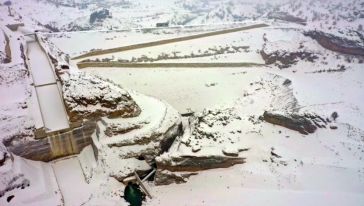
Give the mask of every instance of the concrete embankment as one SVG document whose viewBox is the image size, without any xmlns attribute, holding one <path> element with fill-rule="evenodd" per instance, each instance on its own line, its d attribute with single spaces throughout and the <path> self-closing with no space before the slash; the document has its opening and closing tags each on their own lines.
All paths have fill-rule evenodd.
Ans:
<svg viewBox="0 0 364 206">
<path fill-rule="evenodd" d="M 33 160 L 45 161 L 49 161 L 57 158 L 80 153 L 83 148 L 91 144 L 91 136 L 94 131 L 96 127 L 96 123 L 92 121 L 89 121 L 76 128 L 49 134 L 48 133 L 46 137 L 32 141 L 21 143 L 14 145 L 6 145 L 10 152 L 22 157 Z"/>
</svg>

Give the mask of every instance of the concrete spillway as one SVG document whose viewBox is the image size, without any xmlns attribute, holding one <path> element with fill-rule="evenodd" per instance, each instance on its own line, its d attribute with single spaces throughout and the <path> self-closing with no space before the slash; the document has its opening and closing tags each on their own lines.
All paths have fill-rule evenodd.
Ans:
<svg viewBox="0 0 364 206">
<path fill-rule="evenodd" d="M 29 67 L 33 78 L 34 86 L 32 100 L 32 108 L 33 116 L 36 128 L 35 137 L 34 141 L 29 141 L 17 144 L 13 144 L 7 145 L 8 149 L 15 154 L 33 160 L 49 161 L 56 158 L 79 153 L 85 146 L 90 145 L 91 141 L 90 137 L 95 128 L 95 122 L 74 122 L 70 124 L 66 110 L 64 105 L 60 81 L 58 81 L 52 66 L 46 54 L 41 47 L 38 42 L 34 41 L 27 44 L 28 48 L 27 54 Z"/>
<path fill-rule="evenodd" d="M 46 55 L 41 48 L 37 41 L 28 43 L 28 52 L 29 64 L 31 71 L 34 83 L 40 109 L 41 117 L 45 128 L 47 132 L 51 132 L 69 128 L 68 117 L 64 106 L 60 88 L 57 84 L 57 79 L 53 69 Z"/>
</svg>

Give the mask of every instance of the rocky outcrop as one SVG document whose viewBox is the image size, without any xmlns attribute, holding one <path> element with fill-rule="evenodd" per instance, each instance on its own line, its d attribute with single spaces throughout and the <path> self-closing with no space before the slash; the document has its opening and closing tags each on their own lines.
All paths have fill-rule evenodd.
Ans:
<svg viewBox="0 0 364 206">
<path fill-rule="evenodd" d="M 272 124 L 279 125 L 285 127 L 289 129 L 294 130 L 306 135 L 312 133 L 314 133 L 317 129 L 318 128 L 326 128 L 326 126 L 330 121 L 331 120 L 327 119 L 326 120 L 318 115 L 314 114 L 310 114 L 304 113 L 306 114 L 291 113 L 289 114 L 285 113 L 271 112 L 265 111 L 262 117 L 263 120 Z"/>
<path fill-rule="evenodd" d="M 175 183 L 178 184 L 185 183 L 189 180 L 188 179 L 190 176 L 198 174 L 199 173 L 185 173 L 175 172 L 171 172 L 167 170 L 157 170 L 154 180 L 154 184 L 157 185 L 167 185 Z"/>
<path fill-rule="evenodd" d="M 85 119 L 97 119 L 103 116 L 107 116 L 111 118 L 120 117 L 134 117 L 140 115 L 140 109 L 133 99 L 131 97 L 128 92 L 121 88 L 120 86 L 96 76 L 89 75 L 82 72 L 73 72 L 75 73 L 70 73 L 69 78 L 64 78 L 63 89 L 64 100 L 70 119 L 70 121 L 75 122 Z"/>
<path fill-rule="evenodd" d="M 111 18 L 112 17 L 111 14 L 108 9 L 101 9 L 103 10 L 96 11 L 92 13 L 91 13 L 89 21 L 90 24 L 92 24 L 96 22 L 101 22 L 105 19 L 107 18 Z"/>
<path fill-rule="evenodd" d="M 245 163 L 245 158 L 237 156 L 233 157 L 229 155 L 220 154 L 218 151 L 216 154 L 201 156 L 201 154 L 196 154 L 188 156 L 186 155 L 181 155 L 181 156 L 176 153 L 172 153 L 173 151 L 156 158 L 156 163 L 157 169 L 154 181 L 155 185 L 166 185 L 174 183 L 178 184 L 187 182 L 188 178 L 192 175 L 196 175 L 198 171 L 217 168 L 227 168 L 237 164 Z"/>
<path fill-rule="evenodd" d="M 127 177 L 132 176 L 135 170 L 139 175 L 143 175 L 150 171 L 155 162 L 155 158 L 169 149 L 176 137 L 182 134 L 181 120 L 178 112 L 169 105 L 154 98 L 132 92 L 131 95 L 136 102 L 140 107 L 142 111 L 138 117 L 124 118 L 111 118 L 103 117 L 97 124 L 97 128 L 92 138 L 92 143 L 95 156 L 98 164 L 100 164 L 99 168 L 103 168 L 101 172 L 113 177 L 120 181 Z"/>
<path fill-rule="evenodd" d="M 164 158 L 157 158 L 157 168 L 161 170 L 166 170 L 174 172 L 193 172 L 210 169 L 217 168 L 225 168 L 230 167 L 236 164 L 240 164 L 245 163 L 245 158 L 241 157 L 233 157 L 221 155 L 216 155 L 196 156 L 193 155 L 189 156 L 171 156 L 168 158 L 162 157 Z"/>
<path fill-rule="evenodd" d="M 309 31 L 304 33 L 304 35 L 308 36 L 314 39 L 323 47 L 329 50 L 345 54 L 353 55 L 364 56 L 364 46 L 362 42 L 348 39 L 332 35 L 332 34 L 321 32 L 323 31 L 318 31 L 314 30 L 316 31 Z"/>
<path fill-rule="evenodd" d="M 36 139 L 15 144 L 7 144 L 8 148 L 16 154 L 34 160 L 50 161 L 56 158 L 79 153 L 86 146 L 91 144 L 91 135 L 95 130 L 97 120 L 104 116 L 112 118 L 121 117 L 134 117 L 140 115 L 140 109 L 128 92 L 116 84 L 102 78 L 81 72 L 69 65 L 69 57 L 61 51 L 54 45 L 41 36 L 37 38 L 41 47 L 48 56 L 56 73 L 57 78 L 60 82 L 62 86 L 63 97 L 70 123 L 70 128 L 52 133 L 40 132 L 40 136 L 36 134 Z M 109 133 L 114 132 L 110 128 Z M 21 149 L 25 147 L 29 150 Z"/>
<path fill-rule="evenodd" d="M 238 164 L 245 163 L 245 158 L 241 154 L 248 149 L 241 144 L 237 144 L 242 131 L 235 127 L 241 123 L 241 119 L 233 109 L 216 109 L 214 110 L 206 110 L 190 117 L 185 128 L 184 135 L 176 140 L 167 152 L 156 158 L 157 171 L 156 173 L 155 184 L 164 185 L 162 184 L 181 183 L 186 182 L 189 176 L 199 171 L 216 168 L 226 168 Z"/>
<path fill-rule="evenodd" d="M 312 62 L 313 62 L 318 58 L 315 54 L 308 52 L 304 51 L 300 51 L 292 52 L 281 50 L 272 51 L 268 51 L 264 48 L 266 48 L 265 46 L 260 52 L 261 55 L 266 64 L 276 64 L 280 68 L 285 68 L 289 67 L 294 64 L 295 64 L 300 60 L 306 60 Z"/>
<path fill-rule="evenodd" d="M 306 25 L 306 20 L 298 17 L 293 16 L 288 13 L 284 12 L 271 12 L 266 16 L 270 19 L 276 19 L 285 21 L 289 22 L 296 23 L 303 25 Z"/>
</svg>

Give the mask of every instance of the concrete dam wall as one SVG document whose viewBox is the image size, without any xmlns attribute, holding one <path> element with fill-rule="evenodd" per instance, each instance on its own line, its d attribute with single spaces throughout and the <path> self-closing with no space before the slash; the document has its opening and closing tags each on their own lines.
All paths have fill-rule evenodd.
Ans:
<svg viewBox="0 0 364 206">
<path fill-rule="evenodd" d="M 42 161 L 50 161 L 57 158 L 71 155 L 80 153 L 83 148 L 91 144 L 91 136 L 95 129 L 97 124 L 93 121 L 89 121 L 84 123 L 80 126 L 63 132 L 56 132 L 43 138 L 34 140 L 24 143 L 19 143 L 14 146 L 12 145 L 7 145 L 7 148 L 14 154 L 28 159 Z"/>
</svg>

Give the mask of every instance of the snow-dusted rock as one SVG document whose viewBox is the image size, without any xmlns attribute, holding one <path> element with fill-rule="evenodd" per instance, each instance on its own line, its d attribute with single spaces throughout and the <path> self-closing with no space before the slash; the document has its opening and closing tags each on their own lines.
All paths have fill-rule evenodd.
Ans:
<svg viewBox="0 0 364 206">
<path fill-rule="evenodd" d="M 191 117 L 186 123 L 187 125 L 184 132 L 184 135 L 176 140 L 169 151 L 156 158 L 157 166 L 157 172 L 155 182 L 157 184 L 169 184 L 173 182 L 180 183 L 186 181 L 187 176 L 182 178 L 170 174 L 170 172 L 181 172 L 187 174 L 198 171 L 215 168 L 223 168 L 232 166 L 236 164 L 240 164 L 245 162 L 245 158 L 239 154 L 246 149 L 241 145 L 236 144 L 239 138 L 241 131 L 238 131 L 239 125 L 242 123 L 240 118 L 234 109 L 215 109 L 213 110 L 206 110 Z M 170 181 L 166 179 L 171 178 Z"/>
<path fill-rule="evenodd" d="M 241 164 L 245 162 L 245 158 L 241 157 L 231 157 L 223 155 L 217 153 L 216 155 L 194 156 L 168 156 L 170 157 L 165 156 L 157 159 L 157 167 L 160 171 L 165 170 L 181 172 L 192 172 L 210 169 L 217 168 L 226 168 L 232 166 L 236 164 Z"/>
<path fill-rule="evenodd" d="M 132 175 L 135 170 L 140 174 L 144 174 L 146 171 L 150 170 L 155 158 L 162 153 L 168 150 L 176 137 L 181 134 L 181 121 L 179 113 L 168 104 L 157 99 L 133 92 L 130 92 L 131 96 L 139 106 L 141 110 L 140 116 L 128 118 L 116 118 L 112 119 L 104 117 L 98 122 L 96 131 L 92 138 L 94 151 L 100 170 L 121 181 L 125 178 Z"/>
<path fill-rule="evenodd" d="M 229 156 L 233 156 L 235 157 L 239 155 L 239 151 L 237 147 L 230 145 L 226 146 L 225 146 L 222 151 L 225 154 L 223 155 Z"/>
<path fill-rule="evenodd" d="M 291 22 L 300 24 L 305 25 L 306 25 L 306 20 L 289 14 L 290 13 L 284 12 L 269 12 L 267 15 L 268 18 L 271 19 L 276 19 Z"/>
<path fill-rule="evenodd" d="M 158 185 L 168 185 L 173 183 L 177 183 L 178 184 L 187 182 L 187 181 L 190 176 L 198 174 L 199 173 L 193 172 L 171 172 L 167 170 L 158 170 L 158 171 L 155 176 L 154 181 L 155 184 Z"/>
<path fill-rule="evenodd" d="M 321 31 L 308 31 L 304 33 L 304 34 L 314 39 L 323 47 L 329 50 L 342 53 L 345 54 L 353 55 L 364 56 L 364 42 L 363 44 L 364 37 L 362 33 L 356 32 L 360 39 L 356 40 L 346 39 L 346 38 L 333 35 L 333 34 L 326 33 Z"/>
<path fill-rule="evenodd" d="M 310 133 L 314 133 L 317 129 L 318 128 L 326 128 L 326 125 L 330 123 L 330 120 L 327 118 L 325 119 L 318 115 L 314 114 L 307 114 L 309 113 L 303 114 L 293 113 L 271 112 L 265 111 L 262 117 L 262 118 L 267 122 L 285 127 L 299 132 L 306 135 Z"/>
<path fill-rule="evenodd" d="M 131 97 L 129 93 L 114 83 L 104 80 L 99 77 L 80 72 L 71 72 L 68 78 L 66 78 L 63 84 L 63 92 L 65 104 L 71 121 L 78 121 L 84 119 L 96 119 L 102 116 L 115 117 L 134 117 L 139 115 L 140 111 L 138 106 Z"/>
<path fill-rule="evenodd" d="M 139 175 L 144 174 L 148 171 L 152 169 L 152 168 L 148 163 L 143 160 L 139 160 L 135 158 L 120 159 L 119 157 L 111 156 L 109 158 L 105 158 L 105 165 L 106 167 L 104 169 L 109 172 L 109 176 L 113 177 L 119 181 L 121 182 L 123 179 L 131 175 L 136 171 Z"/>
<path fill-rule="evenodd" d="M 276 64 L 280 68 L 286 68 L 296 63 L 301 60 L 306 61 L 313 62 L 319 57 L 314 52 L 305 48 L 303 44 L 298 45 L 294 47 L 291 42 L 273 41 L 266 40 L 260 53 L 266 64 Z"/>
</svg>

